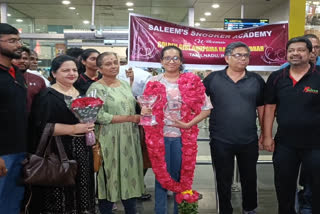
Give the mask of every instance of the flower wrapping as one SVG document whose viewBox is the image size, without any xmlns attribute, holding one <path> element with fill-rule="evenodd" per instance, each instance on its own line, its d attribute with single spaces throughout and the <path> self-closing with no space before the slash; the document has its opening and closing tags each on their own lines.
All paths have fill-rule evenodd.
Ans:
<svg viewBox="0 0 320 214">
<path fill-rule="evenodd" d="M 193 190 L 186 190 L 186 191 L 176 194 L 176 197 L 175 197 L 178 204 L 179 213 L 182 214 L 197 214 L 198 212 L 198 204 L 199 194 L 197 191 Z"/>
<path fill-rule="evenodd" d="M 99 98 L 91 97 L 79 97 L 81 98 L 74 99 L 71 104 L 70 109 L 71 107 L 71 110 L 79 120 L 82 123 L 93 123 L 97 120 L 97 115 L 104 102 Z M 86 133 L 86 143 L 89 147 L 95 144 L 95 135 L 93 131 L 88 132 L 90 133 Z"/>
</svg>

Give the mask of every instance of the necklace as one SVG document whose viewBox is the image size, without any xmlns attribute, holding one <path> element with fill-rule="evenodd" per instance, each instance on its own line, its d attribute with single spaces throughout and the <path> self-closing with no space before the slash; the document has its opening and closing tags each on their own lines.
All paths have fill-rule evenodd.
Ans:
<svg viewBox="0 0 320 214">
<path fill-rule="evenodd" d="M 67 96 L 72 96 L 70 97 L 77 98 L 75 97 L 79 96 L 79 92 L 72 86 L 69 88 L 64 87 L 64 88 L 59 85 L 61 84 L 55 83 L 57 84 L 53 84 L 51 87 L 55 89 L 57 91 Z"/>
</svg>

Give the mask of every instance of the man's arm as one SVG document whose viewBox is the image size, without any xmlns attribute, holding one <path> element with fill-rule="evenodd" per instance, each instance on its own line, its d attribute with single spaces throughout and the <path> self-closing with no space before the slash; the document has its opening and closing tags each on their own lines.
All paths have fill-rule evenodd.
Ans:
<svg viewBox="0 0 320 214">
<path fill-rule="evenodd" d="M 259 141 L 258 139 L 259 149 L 262 150 L 263 148 L 263 144 L 264 128 L 263 128 L 264 126 L 263 121 L 264 109 L 264 105 L 260 106 L 257 107 L 258 118 L 261 132 L 260 130 L 260 132 Z"/>
<path fill-rule="evenodd" d="M 6 168 L 4 160 L 0 157 L 0 177 L 5 176 L 7 173 L 7 168 Z"/>
<path fill-rule="evenodd" d="M 264 149 L 270 152 L 273 152 L 274 150 L 274 145 L 275 143 L 272 137 L 272 129 L 275 116 L 276 104 L 266 104 L 264 109 L 264 113 L 263 122 L 264 123 L 263 130 L 264 130 L 263 135 L 264 133 L 263 141 L 263 145 Z"/>
</svg>

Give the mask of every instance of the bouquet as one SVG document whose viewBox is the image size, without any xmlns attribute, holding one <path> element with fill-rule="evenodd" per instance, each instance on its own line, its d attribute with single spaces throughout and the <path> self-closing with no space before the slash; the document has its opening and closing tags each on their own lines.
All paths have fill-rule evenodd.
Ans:
<svg viewBox="0 0 320 214">
<path fill-rule="evenodd" d="M 193 190 L 187 190 L 183 192 L 176 194 L 176 200 L 178 204 L 178 206 L 179 214 L 198 214 L 198 204 L 199 194 L 197 191 Z"/>
<path fill-rule="evenodd" d="M 97 92 L 93 91 L 86 97 L 80 97 L 72 100 L 72 98 L 65 98 L 67 103 L 69 106 L 71 110 L 79 120 L 82 123 L 93 123 L 97 120 L 97 115 L 104 102 L 99 98 L 96 98 L 96 93 Z M 93 131 L 88 132 L 90 133 L 86 133 L 86 142 L 87 146 L 91 146 L 95 144 L 95 135 Z"/>
</svg>

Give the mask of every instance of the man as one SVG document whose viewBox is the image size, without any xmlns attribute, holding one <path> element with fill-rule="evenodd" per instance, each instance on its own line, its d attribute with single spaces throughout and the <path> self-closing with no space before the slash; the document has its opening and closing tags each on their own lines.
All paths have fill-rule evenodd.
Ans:
<svg viewBox="0 0 320 214">
<path fill-rule="evenodd" d="M 299 210 L 300 214 L 312 214 L 312 207 L 311 203 L 312 199 L 312 194 L 310 185 L 309 180 L 308 180 L 310 176 L 306 175 L 305 171 L 303 166 L 301 166 L 300 178 L 299 183 L 303 188 L 303 189 L 299 191 L 297 195 L 298 203 L 296 204 L 297 210 Z M 320 51 L 320 41 L 318 37 L 316 35 L 312 34 L 307 34 L 303 36 L 304 38 L 309 39 L 312 44 L 312 51 L 310 54 L 310 61 L 311 63 L 316 65 L 320 65 L 320 59 L 319 55 Z M 282 69 L 287 67 L 291 64 L 285 63 L 279 68 Z"/>
<path fill-rule="evenodd" d="M 233 214 L 233 209 L 231 203 L 231 188 L 234 169 L 234 158 L 237 158 L 241 181 L 243 205 L 243 213 L 256 214 L 255 210 L 257 207 L 257 182 L 256 165 L 258 158 L 258 151 L 259 149 L 256 122 L 257 111 L 260 123 L 261 123 L 264 109 L 263 94 L 265 84 L 263 79 L 257 74 L 247 71 L 246 68 L 249 63 L 250 54 L 250 50 L 247 45 L 241 42 L 235 42 L 228 45 L 225 50 L 225 60 L 228 65 L 224 70 L 210 73 L 203 81 L 206 88 L 206 93 L 210 97 L 213 108 L 210 115 L 210 123 L 209 128 L 211 141 L 210 142 L 211 154 L 216 173 L 220 212 L 222 214 Z M 260 135 L 259 144 L 262 142 Z"/>
<path fill-rule="evenodd" d="M 313 50 L 312 45 L 309 39 L 302 37 L 297 37 L 288 41 L 286 48 L 287 50 L 287 60 L 289 63 L 289 67 L 273 72 L 269 77 L 267 83 L 265 97 L 264 130 L 264 147 L 267 151 L 274 152 L 273 157 L 275 185 L 277 194 L 279 214 L 295 214 L 295 196 L 297 181 L 300 165 L 303 165 L 305 172 L 308 176 L 312 193 L 312 213 L 320 213 L 320 170 L 320 146 L 319 142 L 320 136 L 320 101 L 319 97 L 320 83 L 320 69 L 309 62 Z M 274 141 L 272 138 L 272 127 L 276 112 L 277 117 L 278 128 Z"/>
<path fill-rule="evenodd" d="M 22 47 L 21 50 L 21 57 L 18 59 L 14 59 L 13 58 L 12 63 L 19 68 L 19 70 L 23 73 L 27 86 L 27 108 L 28 112 L 30 112 L 32 104 L 32 102 L 34 98 L 42 89 L 46 88 L 46 86 L 44 80 L 40 77 L 31 73 L 27 72 L 26 72 L 30 65 L 30 51 L 27 47 Z"/>
<path fill-rule="evenodd" d="M 50 83 L 48 79 L 44 77 L 41 73 L 37 71 L 38 67 L 38 55 L 35 51 L 31 50 L 30 51 L 30 62 L 29 69 L 26 71 L 29 73 L 31 73 L 40 77 L 43 79 L 47 87 L 51 86 L 50 85 Z"/>
<path fill-rule="evenodd" d="M 15 214 L 20 212 L 20 207 L 24 192 L 24 186 L 20 184 L 21 176 L 21 161 L 24 159 L 26 150 L 27 128 L 27 118 L 26 105 L 27 91 L 23 76 L 16 67 L 12 66 L 11 60 L 15 58 L 20 58 L 20 49 L 22 45 L 18 30 L 10 25 L 2 23 L 0 23 L 0 212 L 2 213 Z"/>
<path fill-rule="evenodd" d="M 128 60 L 128 47 L 126 50 L 126 63 L 122 63 L 124 64 L 120 66 L 119 74 L 118 75 L 118 79 L 120 79 L 128 82 L 132 88 L 133 95 L 136 97 L 137 96 L 139 96 L 143 94 L 143 91 L 147 82 L 152 75 L 150 73 L 139 68 L 130 66 L 127 64 Z"/>
</svg>

